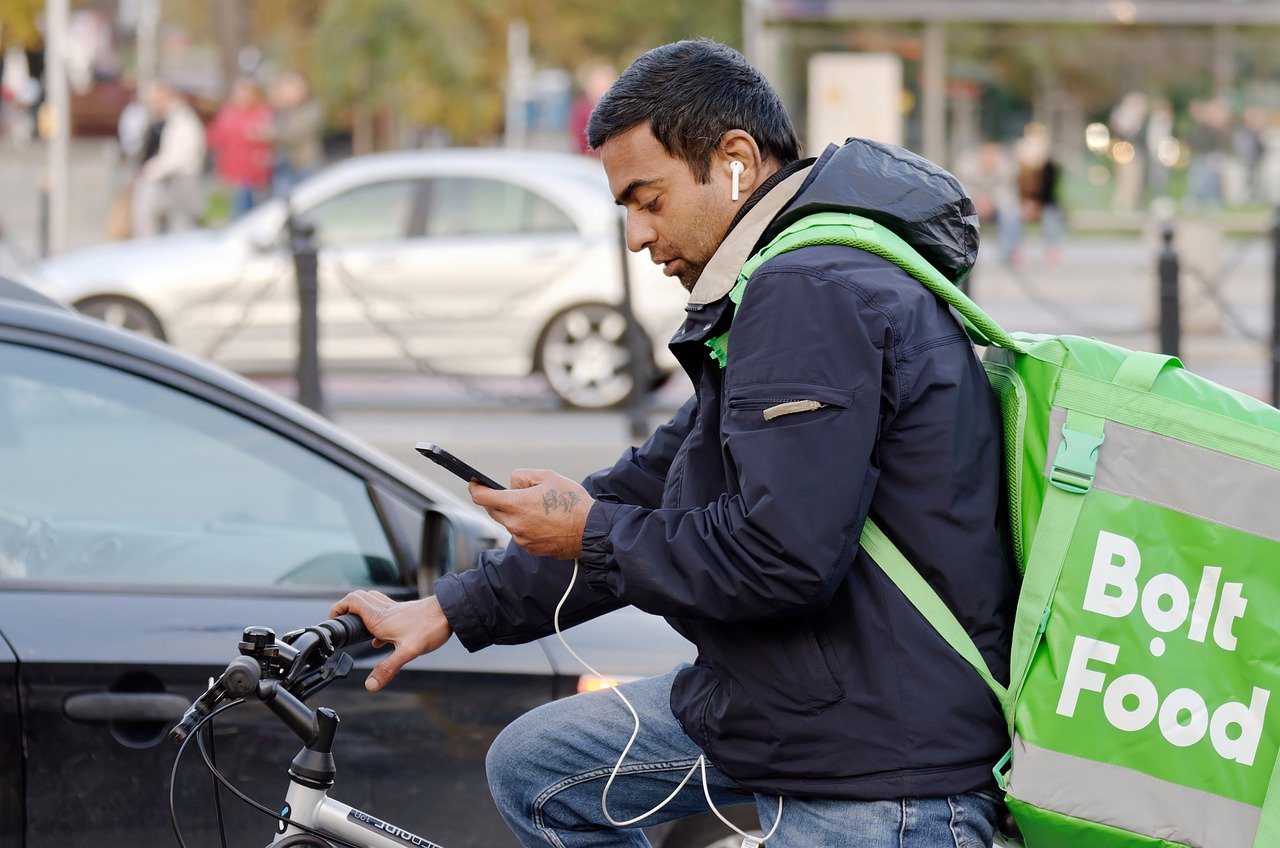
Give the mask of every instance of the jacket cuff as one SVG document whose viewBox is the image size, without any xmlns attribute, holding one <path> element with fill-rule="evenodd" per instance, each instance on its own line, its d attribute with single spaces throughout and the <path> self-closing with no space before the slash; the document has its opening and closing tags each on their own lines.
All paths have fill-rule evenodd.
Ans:
<svg viewBox="0 0 1280 848">
<path fill-rule="evenodd" d="M 468 651 L 475 652 L 494 644 L 491 634 L 482 622 L 476 608 L 469 598 L 464 581 L 458 574 L 446 574 L 436 580 L 434 584 L 435 596 L 440 604 L 443 613 L 455 635 Z M 478 570 L 466 573 L 478 573 Z"/>
<path fill-rule="evenodd" d="M 609 569 L 613 546 L 609 537 L 616 521 L 623 515 L 640 507 L 596 499 L 589 513 L 583 533 L 582 548 L 579 561 L 588 571 Z"/>
</svg>

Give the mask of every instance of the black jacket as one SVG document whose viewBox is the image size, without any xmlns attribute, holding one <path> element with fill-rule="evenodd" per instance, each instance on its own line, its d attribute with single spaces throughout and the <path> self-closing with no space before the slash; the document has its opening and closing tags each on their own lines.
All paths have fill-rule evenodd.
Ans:
<svg viewBox="0 0 1280 848">
<path fill-rule="evenodd" d="M 992 785 L 991 769 L 1009 745 L 997 703 L 984 684 L 858 547 L 861 527 L 869 512 L 948 604 L 979 647 L 998 679 L 1006 679 L 1015 587 L 999 535 L 1001 462 L 999 410 L 971 345 L 947 308 L 909 275 L 881 257 L 841 246 L 815 246 L 778 256 L 758 268 L 734 317 L 720 251 L 692 293 L 689 318 L 670 344 L 698 391 L 648 442 L 585 482 L 596 501 L 588 519 L 581 562 L 586 574 L 561 615 L 565 623 L 577 623 L 627 603 L 664 617 L 699 648 L 698 662 L 678 676 L 670 699 L 674 714 L 716 767 L 749 788 L 768 793 L 867 800 L 952 794 Z M 765 243 L 781 226 L 812 211 L 842 208 L 873 212 L 953 278 L 971 266 L 978 245 L 972 206 L 951 176 L 900 148 L 852 140 L 770 190 L 761 207 L 742 217 L 719 250 L 727 253 Z M 527 640 L 546 635 L 567 574 L 565 563 L 533 558 L 514 547 L 485 555 L 478 568 L 436 583 L 445 613 L 466 648 Z M 715 366 L 704 345 L 733 322 L 727 369 Z M 795 400 L 816 400 L 822 407 L 764 419 L 764 409 Z"/>
</svg>

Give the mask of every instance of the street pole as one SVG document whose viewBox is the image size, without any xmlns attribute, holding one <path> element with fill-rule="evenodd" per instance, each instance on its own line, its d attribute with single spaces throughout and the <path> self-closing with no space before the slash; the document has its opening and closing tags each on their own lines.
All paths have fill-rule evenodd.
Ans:
<svg viewBox="0 0 1280 848">
<path fill-rule="evenodd" d="M 1179 257 L 1173 245 L 1174 229 L 1171 222 L 1165 222 L 1162 229 L 1163 246 L 1158 259 L 1159 323 L 1160 348 L 1161 352 L 1175 357 L 1179 356 L 1180 339 L 1179 290 Z"/>
<path fill-rule="evenodd" d="M 286 222 L 295 269 L 299 313 L 298 326 L 298 355 L 296 371 L 297 397 L 301 404 L 322 415 L 326 413 L 322 389 L 318 348 L 318 250 L 314 238 L 314 226 L 295 218 L 291 206 L 287 206 L 288 212 Z"/>
<path fill-rule="evenodd" d="M 508 65 L 504 141 L 507 148 L 524 148 L 527 141 L 527 107 L 532 65 L 529 53 L 529 26 L 524 20 L 513 20 L 508 25 L 507 49 Z"/>
<path fill-rule="evenodd" d="M 627 408 L 630 435 L 633 441 L 643 440 L 649 436 L 649 421 L 650 385 L 652 381 L 651 356 L 644 332 L 635 315 L 630 271 L 629 252 L 627 246 L 625 216 L 618 215 L 618 236 L 622 291 L 620 307 L 626 322 L 626 336 L 629 359 L 628 365 L 632 381 L 632 391 L 629 397 Z"/>
<path fill-rule="evenodd" d="M 925 23 L 922 80 L 922 153 L 925 158 L 940 165 L 945 165 L 947 156 L 946 114 L 947 98 L 947 31 L 945 22 L 935 20 Z"/>
<path fill-rule="evenodd" d="M 47 0 L 46 9 L 47 21 L 44 76 L 46 88 L 45 108 L 49 109 L 48 146 L 49 213 L 47 231 L 48 252 L 57 255 L 67 248 L 69 199 L 68 188 L 68 172 L 70 137 L 70 103 L 67 74 L 69 19 L 69 0 Z"/>
<path fill-rule="evenodd" d="M 1273 296 L 1271 351 L 1271 404 L 1280 409 L 1280 207 L 1278 207 L 1275 220 L 1271 230 L 1273 258 L 1272 270 Z"/>
</svg>

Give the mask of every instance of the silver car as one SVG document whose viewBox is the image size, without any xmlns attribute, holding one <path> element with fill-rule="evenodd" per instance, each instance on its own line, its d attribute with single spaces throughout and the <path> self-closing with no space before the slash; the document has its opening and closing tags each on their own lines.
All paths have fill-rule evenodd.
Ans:
<svg viewBox="0 0 1280 848">
<path fill-rule="evenodd" d="M 429 373 L 478 376 L 522 376 L 541 371 L 562 401 L 583 408 L 609 407 L 627 399 L 632 389 L 625 321 L 619 308 L 622 290 L 618 217 L 600 164 L 589 158 L 556 153 L 496 150 L 442 150 L 360 156 L 330 167 L 299 186 L 291 199 L 294 216 L 314 226 L 320 249 L 320 353 L 325 369 L 361 370 L 410 367 Z M 241 372 L 263 374 L 291 372 L 296 356 L 297 303 L 284 200 L 271 200 L 223 230 L 189 232 L 77 251 L 40 263 L 31 270 L 34 284 L 48 293 L 108 322 L 166 340 L 179 348 Z M 628 255 L 635 309 L 659 374 L 675 365 L 664 344 L 683 318 L 684 291 L 642 255 Z"/>
</svg>

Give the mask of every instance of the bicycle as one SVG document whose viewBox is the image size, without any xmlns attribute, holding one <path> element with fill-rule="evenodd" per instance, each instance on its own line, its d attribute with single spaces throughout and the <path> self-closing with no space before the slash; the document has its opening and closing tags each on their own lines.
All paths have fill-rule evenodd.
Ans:
<svg viewBox="0 0 1280 848">
<path fill-rule="evenodd" d="M 174 789 L 182 756 L 191 740 L 196 739 L 206 765 L 219 783 L 245 802 L 278 821 L 272 848 L 404 848 L 405 844 L 421 848 L 442 848 L 437 844 L 329 797 L 337 776 L 333 750 L 340 717 L 326 706 L 311 710 L 304 701 L 351 672 L 355 661 L 341 649 L 373 638 L 356 615 L 348 614 L 276 638 L 274 631 L 265 627 L 247 627 L 239 644 L 240 654 L 192 705 L 168 736 L 180 745 L 170 778 L 170 817 L 179 846 L 186 846 L 178 822 Z M 282 808 L 278 813 L 248 798 L 219 773 L 200 733 L 218 714 L 252 700 L 264 703 L 304 744 L 289 768 L 290 785 Z M 221 809 L 218 805 L 218 825 L 222 830 Z"/>
</svg>

